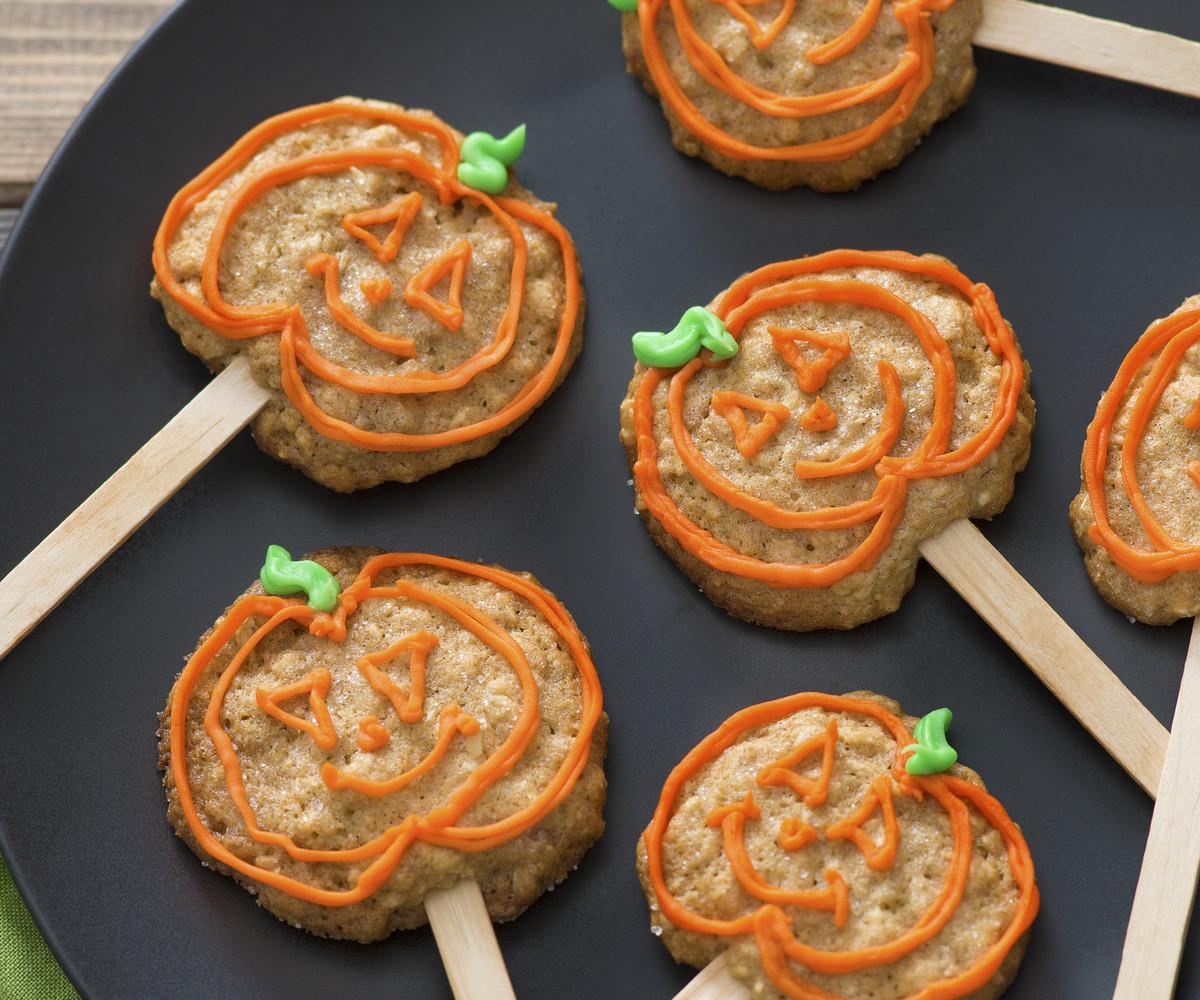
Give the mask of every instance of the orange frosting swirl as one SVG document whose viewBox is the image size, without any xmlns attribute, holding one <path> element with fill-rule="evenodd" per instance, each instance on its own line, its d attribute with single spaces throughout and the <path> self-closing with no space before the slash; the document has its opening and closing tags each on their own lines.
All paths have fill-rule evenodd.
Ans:
<svg viewBox="0 0 1200 1000">
<path fill-rule="evenodd" d="M 171 772 L 184 816 L 199 846 L 212 857 L 245 876 L 309 902 L 332 907 L 346 906 L 367 899 L 387 881 L 413 843 L 422 842 L 466 852 L 483 852 L 519 836 L 542 820 L 569 795 L 588 761 L 592 737 L 602 709 L 601 687 L 585 641 L 564 608 L 551 594 L 528 579 L 505 570 L 432 555 L 393 553 L 372 557 L 340 596 L 337 608 L 328 615 L 295 599 L 251 595 L 238 600 L 190 659 L 172 691 L 170 729 Z M 348 619 L 364 600 L 416 601 L 444 612 L 505 659 L 521 683 L 522 705 L 518 721 L 506 739 L 461 781 L 445 802 L 423 815 L 414 814 L 365 843 L 346 849 L 305 849 L 284 833 L 260 829 L 247 794 L 237 748 L 221 722 L 223 700 L 240 669 L 261 641 L 286 622 L 294 622 L 337 644 L 346 640 Z M 517 764 L 533 741 L 540 724 L 537 683 L 530 665 L 514 638 L 483 611 L 447 593 L 401 580 L 380 587 L 373 579 L 385 570 L 407 566 L 437 567 L 487 580 L 526 599 L 556 631 L 577 666 L 582 701 L 579 730 L 550 782 L 524 807 L 501 820 L 478 826 L 459 826 L 462 815 Z M 235 855 L 205 826 L 192 795 L 187 766 L 187 718 L 195 687 L 211 661 L 250 619 L 264 619 L 223 670 L 204 713 L 204 728 L 224 770 L 227 789 L 253 841 L 282 848 L 296 861 L 339 864 L 368 862 L 349 889 L 325 890 Z M 396 702 L 402 718 L 419 714 L 424 691 L 424 656 L 437 642 L 423 631 L 380 653 L 364 655 L 358 666 L 371 684 Z M 257 693 L 261 707 L 295 728 L 306 728 L 321 747 L 337 741 L 323 700 L 330 684 L 329 672 L 318 669 L 297 685 Z M 441 711 L 437 743 L 423 761 L 389 781 L 371 781 L 342 773 L 327 761 L 320 774 L 329 787 L 377 797 L 402 789 L 438 764 L 456 736 L 479 733 L 479 722 L 452 705 Z M 401 692 L 375 669 L 379 663 L 398 654 L 401 644 L 415 655 L 411 691 Z M 283 714 L 277 702 L 308 692 L 316 720 L 310 723 Z M 360 747 L 374 750 L 385 742 L 373 717 L 359 732 Z"/>
<path fill-rule="evenodd" d="M 503 429 L 536 407 L 551 390 L 568 354 L 582 299 L 574 246 L 565 229 L 548 212 L 515 198 L 493 197 L 458 181 L 459 143 L 451 127 L 431 116 L 345 102 L 326 102 L 280 114 L 257 125 L 173 197 L 155 235 L 153 257 L 155 273 L 166 294 L 209 329 L 232 340 L 278 334 L 282 385 L 287 398 L 319 434 L 366 449 L 385 452 L 418 452 L 471 441 Z M 366 166 L 386 167 L 409 174 L 432 187 L 444 206 L 469 198 L 486 208 L 510 237 L 513 248 L 508 303 L 493 340 L 462 363 L 443 373 L 420 371 L 405 375 L 369 375 L 355 372 L 326 359 L 312 346 L 300 305 L 285 302 L 239 307 L 223 300 L 218 277 L 225 240 L 248 207 L 276 187 L 305 177 L 334 173 Z M 520 223 L 542 228 L 557 243 L 564 263 L 565 296 L 555 342 L 544 366 L 493 414 L 472 424 L 422 434 L 371 431 L 323 412 L 306 386 L 300 369 L 336 386 L 362 394 L 407 394 L 444 392 L 463 388 L 476 376 L 502 362 L 514 346 L 525 291 L 527 250 Z M 249 176 L 226 199 L 208 244 L 202 268 L 202 298 L 189 293 L 172 272 L 167 251 L 188 214 L 221 184 L 242 169 L 267 143 L 294 129 L 341 117 L 384 122 L 406 131 L 434 137 L 441 148 L 441 163 L 434 164 L 405 148 L 348 148 L 305 155 Z M 408 304 L 427 311 L 452 331 L 463 321 L 457 302 L 469 249 L 459 246 L 412 280 L 404 294 Z M 380 261 L 392 260 L 420 202 L 420 194 L 410 194 L 392 205 L 347 215 L 342 224 L 348 233 L 361 234 Z M 325 254 L 308 261 L 310 273 L 323 276 L 331 315 L 348 331 L 375 347 L 406 358 L 415 353 L 412 340 L 385 336 L 351 313 L 339 295 L 337 262 Z M 451 273 L 451 304 L 433 301 L 425 290 L 447 273 Z M 381 242 L 362 227 L 395 220 L 396 225 L 388 239 Z"/>
<path fill-rule="evenodd" d="M 701 366 L 720 367 L 737 362 L 737 358 L 719 362 L 700 356 L 678 370 L 648 369 L 642 376 L 635 395 L 633 423 L 636 440 L 635 481 L 648 510 L 685 550 L 715 569 L 782 587 L 813 588 L 829 586 L 855 572 L 869 570 L 889 545 L 903 512 L 910 481 L 952 475 L 971 469 L 996 449 L 1015 419 L 1024 383 L 1024 367 L 1014 336 L 1001 315 L 989 286 L 972 282 L 947 261 L 905 253 L 841 250 L 769 265 L 741 277 L 720 298 L 713 310 L 737 339 L 749 321 L 770 310 L 802 302 L 842 303 L 882 310 L 903 320 L 920 344 L 934 372 L 934 398 L 930 427 L 923 441 L 907 456 L 888 454 L 900 433 L 905 411 L 899 376 L 890 364 L 882 360 L 877 367 L 886 402 L 878 430 L 863 446 L 830 462 L 800 461 L 794 471 L 800 479 L 830 478 L 873 469 L 878 480 L 872 496 L 853 504 L 807 511 L 788 510 L 739 488 L 707 460 L 690 436 L 683 416 L 688 385 Z M 668 380 L 667 407 L 672 441 L 689 473 L 711 494 L 766 526 L 784 530 L 835 530 L 875 521 L 866 538 L 844 557 L 825 563 L 790 564 L 764 561 L 733 549 L 690 520 L 667 494 L 659 472 L 657 447 L 654 436 L 654 392 L 664 379 Z M 834 268 L 880 267 L 925 276 L 956 290 L 971 304 L 973 317 L 1002 366 L 997 394 L 985 426 L 957 448 L 949 449 L 957 390 L 955 361 L 945 340 L 927 317 L 887 289 L 861 280 L 808 278 Z M 807 338 L 827 349 L 818 366 L 849 352 L 849 345 L 810 334 Z M 738 448 L 761 446 L 743 427 Z M 778 349 L 785 343 L 782 330 L 770 328 Z M 762 420 L 755 429 L 763 437 L 774 428 Z M 727 396 L 713 401 L 717 411 L 733 403 Z M 766 416 L 778 423 L 787 417 L 786 410 Z M 780 352 L 794 367 L 800 363 L 791 353 Z M 806 383 L 819 389 L 820 380 Z"/>
<path fill-rule="evenodd" d="M 1147 583 L 1160 583 L 1176 573 L 1200 569 L 1200 546 L 1181 542 L 1164 529 L 1148 505 L 1138 480 L 1136 465 L 1139 448 L 1151 418 L 1163 394 L 1176 375 L 1186 352 L 1200 339 L 1200 308 L 1187 308 L 1152 324 L 1128 353 L 1113 380 L 1101 398 L 1088 430 L 1083 452 L 1083 481 L 1090 501 L 1094 522 L 1088 529 L 1089 536 L 1109 553 L 1116 564 L 1134 579 Z M 1110 521 L 1104 483 L 1110 437 L 1123 404 L 1130 406 L 1128 425 L 1121 445 L 1120 462 L 1121 477 L 1129 502 L 1154 548 L 1147 550 L 1131 545 L 1117 533 Z M 1125 403 L 1133 383 L 1147 364 L 1151 366 L 1148 376 L 1134 397 Z M 1183 421 L 1190 430 L 1200 429 L 1200 406 Z M 1194 462 L 1186 471 L 1200 484 Z"/>
<path fill-rule="evenodd" d="M 996 973 L 1007 954 L 1036 918 L 1039 902 L 1032 857 L 1020 831 L 997 800 L 972 783 L 945 773 L 924 778 L 911 775 L 903 767 L 912 738 L 903 720 L 873 701 L 814 693 L 802 693 L 743 709 L 697 745 L 668 776 L 651 822 L 643 834 L 649 881 L 664 916 L 678 929 L 720 937 L 754 935 L 766 976 L 790 1000 L 838 1000 L 797 973 L 796 964 L 818 974 L 839 975 L 894 963 L 937 936 L 955 914 L 966 889 L 974 850 L 970 809 L 1002 836 L 1019 896 L 1010 923 L 966 970 L 929 984 L 905 1000 L 955 1000 L 983 987 Z M 686 784 L 748 732 L 814 706 L 828 712 L 869 716 L 891 735 L 896 746 L 893 770 L 872 780 L 856 814 L 824 830 L 827 840 L 850 840 L 860 848 L 869 867 L 882 871 L 892 866 L 903 834 L 893 808 L 894 793 L 920 799 L 927 795 L 947 813 L 954 845 L 943 885 L 927 912 L 910 928 L 891 941 L 853 950 L 827 951 L 808 946 L 796 938 L 785 905 L 831 912 L 836 926 L 845 926 L 849 916 L 846 882 L 837 871 L 826 872 L 827 888 L 787 892 L 763 882 L 743 841 L 745 825 L 760 818 L 751 792 L 743 801 L 713 811 L 707 824 L 720 829 L 724 855 L 740 886 L 764 905 L 733 919 L 713 918 L 693 911 L 668 889 L 664 866 L 664 840 Z M 822 776 L 792 789 L 805 802 L 821 802 L 833 767 L 832 749 L 837 737 L 836 717 L 823 734 L 799 746 L 793 754 L 760 770 L 755 785 L 784 784 L 780 768 L 790 768 L 805 754 L 821 755 Z M 816 831 L 794 821 L 781 830 L 780 843 L 784 850 L 797 850 L 816 839 Z M 860 826 L 877 809 L 883 818 L 884 841 L 877 845 Z"/>
<path fill-rule="evenodd" d="M 638 14 L 645 62 L 659 93 L 688 131 L 724 156 L 737 160 L 828 162 L 850 158 L 870 146 L 891 129 L 908 119 L 933 78 L 935 41 L 929 14 L 949 9 L 956 0 L 893 0 L 892 13 L 907 35 L 906 47 L 894 67 L 878 78 L 822 94 L 799 96 L 779 95 L 736 74 L 719 52 L 699 35 L 684 0 L 638 0 Z M 894 92 L 892 103 L 868 124 L 836 136 L 797 145 L 767 148 L 742 141 L 708 121 L 674 78 L 657 34 L 660 14 L 668 4 L 681 46 L 693 70 L 715 89 L 763 115 L 778 118 L 803 118 L 824 115 L 865 104 Z M 816 66 L 847 56 L 869 36 L 880 14 L 881 0 L 869 0 L 860 16 L 842 35 L 807 52 L 807 59 Z M 796 0 L 786 0 L 777 18 L 764 29 L 743 6 L 762 0 L 711 0 L 725 7 L 749 28 L 754 46 L 761 50 L 769 46 L 795 14 Z"/>
</svg>

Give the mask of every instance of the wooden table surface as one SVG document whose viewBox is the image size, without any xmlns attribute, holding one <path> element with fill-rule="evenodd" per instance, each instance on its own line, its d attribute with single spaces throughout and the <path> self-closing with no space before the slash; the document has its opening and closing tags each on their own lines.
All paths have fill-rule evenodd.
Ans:
<svg viewBox="0 0 1200 1000">
<path fill-rule="evenodd" d="M 0 0 L 0 248 L 7 238 L 19 208 L 65 131 L 116 63 L 170 5 L 169 0 Z"/>
</svg>

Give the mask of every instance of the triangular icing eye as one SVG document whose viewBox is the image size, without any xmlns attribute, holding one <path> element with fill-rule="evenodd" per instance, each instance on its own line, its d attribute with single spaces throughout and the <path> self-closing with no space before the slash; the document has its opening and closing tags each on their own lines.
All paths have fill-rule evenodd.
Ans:
<svg viewBox="0 0 1200 1000">
<path fill-rule="evenodd" d="M 789 418 L 790 412 L 786 406 L 778 402 L 758 399 L 752 396 L 730 391 L 716 391 L 712 398 L 712 410 L 727 421 L 733 433 L 735 444 L 742 457 L 753 458 L 764 445 L 782 426 Z M 749 425 L 745 412 L 748 410 L 759 413 L 763 417 L 753 426 Z"/>
<path fill-rule="evenodd" d="M 372 687 L 391 702 L 401 720 L 406 723 L 416 723 L 423 717 L 425 686 L 426 662 L 429 654 L 438 644 L 437 637 L 422 630 L 402 639 L 385 650 L 365 655 L 358 660 L 357 667 Z M 407 692 L 379 668 L 409 653 L 409 673 L 410 686 Z"/>
<path fill-rule="evenodd" d="M 347 233 L 363 242 L 381 264 L 392 261 L 397 255 L 407 232 L 423 203 L 422 196 L 415 191 L 396 199 L 383 207 L 346 214 L 341 223 Z M 365 227 L 382 225 L 393 222 L 391 231 L 382 241 Z"/>
<path fill-rule="evenodd" d="M 445 253 L 428 264 L 411 278 L 404 293 L 405 300 L 410 306 L 423 310 L 452 332 L 460 330 L 463 320 L 461 298 L 466 268 L 471 258 L 472 248 L 468 240 L 462 239 Z M 448 276 L 450 277 L 447 301 L 439 301 L 430 294 L 430 290 Z"/>
<path fill-rule="evenodd" d="M 337 745 L 338 739 L 326 705 L 326 699 L 331 681 L 331 674 L 326 668 L 317 668 L 297 683 L 271 689 L 256 689 L 256 702 L 260 710 L 281 722 L 286 726 L 308 734 L 317 746 L 325 750 L 333 749 Z M 303 718 L 282 708 L 280 704 L 307 694 L 312 715 L 312 720 Z"/>
<path fill-rule="evenodd" d="M 827 827 L 825 837 L 830 840 L 850 840 L 863 854 L 868 866 L 877 871 L 887 870 L 894 862 L 898 847 L 900 834 L 893 803 L 890 776 L 880 775 L 871 783 L 856 812 L 851 817 Z M 883 841 L 876 843 L 862 827 L 876 811 L 880 812 L 884 829 Z"/>
<path fill-rule="evenodd" d="M 849 336 L 842 332 L 824 333 L 798 328 L 782 328 L 771 326 L 768 331 L 780 356 L 795 371 L 798 385 L 805 393 L 817 393 L 824 387 L 829 375 L 851 352 Z M 819 349 L 822 353 L 811 361 L 802 356 L 797 341 L 802 341 Z"/>
<path fill-rule="evenodd" d="M 796 0 L 785 0 L 777 17 L 767 25 L 761 25 L 745 7 L 750 6 L 759 6 L 767 0 L 713 0 L 724 7 L 749 29 L 751 40 L 756 49 L 762 50 L 771 44 L 789 21 L 795 10 Z"/>
<path fill-rule="evenodd" d="M 825 803 L 834 765 L 838 734 L 837 718 L 830 719 L 825 733 L 810 738 L 784 757 L 763 768 L 755 780 L 760 787 L 775 786 L 789 787 L 810 807 L 818 807 Z M 821 753 L 821 773 L 815 778 L 802 776 L 794 770 L 805 758 Z"/>
</svg>

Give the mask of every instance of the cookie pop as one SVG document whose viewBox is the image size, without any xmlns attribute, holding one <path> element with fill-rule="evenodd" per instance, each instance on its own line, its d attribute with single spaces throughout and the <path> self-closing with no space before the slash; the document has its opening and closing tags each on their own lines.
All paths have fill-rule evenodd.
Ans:
<svg viewBox="0 0 1200 1000">
<path fill-rule="evenodd" d="M 1123 613 L 1146 624 L 1165 624 L 1200 613 L 1200 538 L 1195 530 L 1200 509 L 1200 465 L 1196 434 L 1200 426 L 1200 369 L 1193 346 L 1200 340 L 1200 296 L 1192 297 L 1169 316 L 1153 323 L 1132 348 L 1102 396 L 1087 433 L 1082 460 L 1082 486 L 1069 511 L 1089 575 L 1102 597 Z M 1200 625 L 1194 624 L 1178 697 L 1163 772 L 1129 924 L 1115 996 L 1116 1000 L 1169 1000 L 1173 993 L 1200 865 L 1200 846 L 1193 823 L 1200 808 L 1200 773 L 1194 764 L 1200 751 Z"/>
<path fill-rule="evenodd" d="M 823 191 L 848 191 L 903 160 L 938 121 L 964 103 L 975 81 L 974 44 L 1200 97 L 1200 43 L 1021 0 L 847 0 L 835 3 L 806 0 L 608 0 L 623 12 L 623 46 L 628 68 L 661 103 L 677 150 L 700 157 L 723 172 L 774 190 L 804 185 Z"/>
<path fill-rule="evenodd" d="M 256 126 L 173 197 L 154 240 L 152 291 L 186 348 L 218 373 L 217 378 L 0 583 L 0 657 L 248 422 L 263 450 L 334 490 L 351 491 L 391 480 L 408 482 L 486 452 L 519 426 L 562 381 L 581 348 L 584 309 L 579 268 L 570 236 L 554 216 L 554 206 L 540 201 L 513 178 L 509 170 L 524 146 L 523 128 L 499 140 L 478 132 L 466 138 L 432 114 L 382 102 L 347 98 L 286 112 Z"/>
<path fill-rule="evenodd" d="M 944 739 L 950 712 L 942 708 L 919 721 L 905 716 L 895 702 L 868 691 L 843 696 L 803 693 L 743 709 L 696 746 L 671 773 L 638 848 L 638 868 L 654 929 L 675 959 L 705 969 L 679 997 L 725 1000 L 792 998 L 796 1000 L 998 997 L 1015 978 L 1040 903 L 1031 855 L 1017 825 Z"/>
<path fill-rule="evenodd" d="M 1015 476 L 1027 459 L 1033 415 L 1025 361 L 989 287 L 969 279 L 942 257 L 843 250 L 763 266 L 741 277 L 704 309 L 690 309 L 675 331 L 635 335 L 636 368 L 621 410 L 622 435 L 633 476 L 637 508 L 655 541 L 709 598 L 739 619 L 785 629 L 850 628 L 897 609 L 923 556 L 967 599 L 1117 760 L 1151 793 L 1157 784 L 1167 734 L 1156 720 L 969 522 L 999 514 L 1012 495 Z"/>
<path fill-rule="evenodd" d="M 171 826 L 208 866 L 235 879 L 276 917 L 318 935 L 370 942 L 430 922 L 457 998 L 479 1000 L 513 995 L 489 921 L 512 919 L 571 871 L 603 829 L 605 732 L 600 686 L 585 641 L 566 609 L 530 575 L 434 556 L 352 548 L 326 549 L 298 562 L 273 545 L 258 582 L 233 603 L 199 642 L 172 688 L 160 726 L 159 753 Z"/>
</svg>

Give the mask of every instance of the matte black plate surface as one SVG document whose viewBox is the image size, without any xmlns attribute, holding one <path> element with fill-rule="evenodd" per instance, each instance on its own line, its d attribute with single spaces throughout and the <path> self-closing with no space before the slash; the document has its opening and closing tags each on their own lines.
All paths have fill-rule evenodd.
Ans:
<svg viewBox="0 0 1200 1000">
<path fill-rule="evenodd" d="M 841 246 L 939 251 L 994 288 L 1032 363 L 1039 417 L 1032 463 L 988 536 L 1161 718 L 1170 721 L 1188 631 L 1133 625 L 1094 595 L 1066 521 L 1086 422 L 1128 346 L 1149 322 L 1200 289 L 1200 103 L 982 51 L 975 95 L 902 166 L 850 196 L 766 193 L 673 153 L 659 109 L 624 72 L 617 15 L 603 0 L 426 3 L 190 1 L 170 15 L 102 91 L 28 204 L 0 268 L 0 426 L 5 427 L 0 572 L 7 570 L 207 381 L 205 369 L 182 350 L 147 294 L 151 234 L 170 195 L 255 121 L 280 110 L 350 92 L 433 109 L 463 130 L 530 124 L 521 180 L 559 206 L 582 254 L 590 301 L 585 352 L 563 389 L 494 454 L 416 484 L 338 497 L 261 454 L 244 432 L 0 665 L 0 845 L 47 936 L 80 989 L 91 998 L 449 996 L 429 931 L 404 933 L 372 948 L 318 940 L 275 921 L 230 881 L 207 872 L 168 828 L 155 760 L 155 715 L 194 640 L 255 574 L 268 541 L 299 550 L 344 543 L 424 550 L 530 569 L 559 594 L 591 640 L 612 720 L 608 832 L 566 884 L 498 933 L 519 994 L 526 998 L 668 997 L 689 979 L 651 935 L 632 863 L 635 843 L 670 766 L 736 708 L 799 690 L 879 689 L 918 714 L 946 703 L 955 709 L 954 744 L 1024 827 L 1037 863 L 1044 905 L 1011 1000 L 1103 997 L 1111 991 L 1152 804 L 954 593 L 926 566 L 898 614 L 848 634 L 791 635 L 742 625 L 716 609 L 656 550 L 636 517 L 617 434 L 617 407 L 631 370 L 630 332 L 669 328 L 682 311 L 761 263 Z M 1073 0 L 1074 7 L 1200 38 L 1200 7 L 1187 3 Z M 1200 996 L 1200 946 L 1191 945 L 1179 995 Z"/>
</svg>

